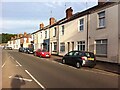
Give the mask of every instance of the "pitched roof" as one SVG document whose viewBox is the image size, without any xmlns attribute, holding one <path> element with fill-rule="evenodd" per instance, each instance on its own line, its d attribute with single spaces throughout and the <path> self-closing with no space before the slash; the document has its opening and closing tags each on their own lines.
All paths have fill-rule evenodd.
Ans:
<svg viewBox="0 0 120 90">
<path fill-rule="evenodd" d="M 81 12 L 76 12 L 78 13 L 73 14 L 73 16 L 68 19 L 64 20 L 64 21 L 59 23 L 59 25 L 60 25 L 73 20 L 75 19 L 83 16 L 91 13 L 96 11 L 97 10 L 110 5 L 115 5 L 117 3 L 115 2 L 107 2 L 101 5 L 97 5 L 86 10 Z"/>
</svg>

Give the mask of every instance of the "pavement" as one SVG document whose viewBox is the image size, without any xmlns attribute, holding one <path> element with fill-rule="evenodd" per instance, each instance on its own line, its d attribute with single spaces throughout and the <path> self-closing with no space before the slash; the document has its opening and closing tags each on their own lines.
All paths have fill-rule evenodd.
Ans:
<svg viewBox="0 0 120 90">
<path fill-rule="evenodd" d="M 98 69 L 110 72 L 118 74 L 120 74 L 120 65 L 119 65 L 115 63 L 105 62 L 96 60 L 96 66 L 93 68 Z M 52 57 L 51 55 L 52 59 L 58 62 L 62 62 L 61 59 L 62 61 L 62 56 L 52 55 Z"/>
</svg>

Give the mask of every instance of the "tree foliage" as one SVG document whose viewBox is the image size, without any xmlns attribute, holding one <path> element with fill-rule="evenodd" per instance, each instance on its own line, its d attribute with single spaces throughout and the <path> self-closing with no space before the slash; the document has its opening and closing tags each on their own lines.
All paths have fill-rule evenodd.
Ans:
<svg viewBox="0 0 120 90">
<path fill-rule="evenodd" d="M 11 41 L 11 37 L 16 36 L 16 34 L 14 34 L 2 33 L 1 35 L 0 33 L 0 43 L 7 43 L 10 39 Z"/>
</svg>

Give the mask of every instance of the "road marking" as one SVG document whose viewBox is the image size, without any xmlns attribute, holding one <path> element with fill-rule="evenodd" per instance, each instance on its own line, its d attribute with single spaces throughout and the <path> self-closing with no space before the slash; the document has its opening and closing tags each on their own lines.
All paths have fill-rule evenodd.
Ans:
<svg viewBox="0 0 120 90">
<path fill-rule="evenodd" d="M 15 59 L 11 56 L 8 56 L 13 59 Z"/>
<path fill-rule="evenodd" d="M 20 66 L 22 66 L 17 60 L 16 63 Z"/>
<path fill-rule="evenodd" d="M 2 65 L 2 68 L 5 66 L 6 62 Z"/>
<path fill-rule="evenodd" d="M 60 65 L 64 65 L 65 64 L 59 63 Z"/>
<path fill-rule="evenodd" d="M 44 90 L 45 90 L 45 87 L 34 78 L 26 69 L 25 71 L 36 83 Z"/>
<path fill-rule="evenodd" d="M 17 79 L 26 81 L 31 82 L 33 80 L 24 78 L 19 77 L 15 77 L 9 76 L 10 79 Z"/>
</svg>

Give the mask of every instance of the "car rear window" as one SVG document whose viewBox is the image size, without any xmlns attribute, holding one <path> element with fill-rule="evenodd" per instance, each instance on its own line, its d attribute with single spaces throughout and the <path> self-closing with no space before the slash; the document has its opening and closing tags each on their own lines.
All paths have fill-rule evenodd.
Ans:
<svg viewBox="0 0 120 90">
<path fill-rule="evenodd" d="M 89 58 L 94 58 L 94 54 L 92 53 L 87 52 L 86 51 L 85 56 Z"/>
</svg>

